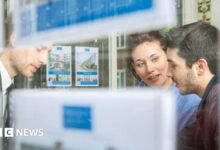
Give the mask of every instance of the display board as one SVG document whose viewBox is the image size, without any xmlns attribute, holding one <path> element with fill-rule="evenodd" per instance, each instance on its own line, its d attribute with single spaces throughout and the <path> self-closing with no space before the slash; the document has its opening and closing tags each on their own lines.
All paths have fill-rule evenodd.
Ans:
<svg viewBox="0 0 220 150">
<path fill-rule="evenodd" d="M 84 150 L 149 150 L 175 150 L 176 127 L 175 124 L 175 101 L 170 92 L 147 88 L 139 91 L 134 90 L 112 91 L 100 89 L 76 90 L 18 90 L 12 92 L 11 101 L 14 107 L 15 124 L 14 133 L 16 144 L 16 150 L 31 149 L 45 149 L 50 150 L 54 149 L 71 150 L 75 149 Z M 17 131 L 22 131 L 26 130 L 26 135 L 18 135 Z"/>
<path fill-rule="evenodd" d="M 53 46 L 48 56 L 47 67 L 47 86 L 72 86 L 72 61 L 71 57 L 72 47 L 70 46 L 61 46 L 56 45 L 58 46 Z"/>
<path fill-rule="evenodd" d="M 36 1 L 16 0 L 15 3 L 14 15 L 15 30 L 18 37 L 17 42 L 18 45 L 33 45 L 50 41 L 54 42 L 63 41 L 76 41 L 96 38 L 102 36 L 106 36 L 114 32 L 134 32 L 167 26 L 175 24 L 176 17 L 175 8 L 175 0 L 99 0 L 44 0 Z"/>
</svg>

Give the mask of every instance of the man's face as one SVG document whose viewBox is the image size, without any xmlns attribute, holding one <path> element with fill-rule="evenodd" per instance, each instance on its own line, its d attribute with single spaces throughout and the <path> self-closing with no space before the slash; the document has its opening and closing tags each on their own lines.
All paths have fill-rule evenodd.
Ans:
<svg viewBox="0 0 220 150">
<path fill-rule="evenodd" d="M 17 73 L 19 73 L 27 77 L 33 76 L 34 73 L 44 64 L 46 64 L 49 51 L 51 50 L 51 46 L 49 45 L 45 46 L 43 46 L 35 47 L 27 49 L 18 50 L 16 49 L 14 53 L 12 61 L 13 61 L 13 67 Z"/>
<path fill-rule="evenodd" d="M 174 48 L 168 48 L 167 51 L 167 56 L 169 64 L 169 66 L 171 70 L 174 82 L 176 82 L 176 85 L 179 89 L 182 94 L 195 93 L 197 90 L 198 86 L 198 82 L 196 73 L 195 69 L 187 67 L 186 65 L 186 61 L 181 57 L 178 54 L 178 49 Z"/>
</svg>

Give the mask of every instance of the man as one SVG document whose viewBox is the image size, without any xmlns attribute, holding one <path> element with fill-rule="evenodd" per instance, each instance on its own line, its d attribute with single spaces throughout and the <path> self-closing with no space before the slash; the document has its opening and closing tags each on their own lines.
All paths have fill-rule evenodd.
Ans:
<svg viewBox="0 0 220 150">
<path fill-rule="evenodd" d="M 167 51 L 167 55 L 170 66 L 173 76 L 174 81 L 182 94 L 195 93 L 199 95 L 202 99 L 197 113 L 197 122 L 185 131 L 184 143 L 181 145 L 185 147 L 179 147 L 179 149 L 185 149 L 208 150 L 218 150 L 218 124 L 219 118 L 217 102 L 218 100 L 218 92 L 220 84 L 217 81 L 217 74 L 216 76 L 217 68 L 218 34 L 218 30 L 210 24 L 201 21 L 199 22 L 193 23 L 179 28 L 173 29 L 168 36 L 166 42 Z"/>
<path fill-rule="evenodd" d="M 16 75 L 20 73 L 26 77 L 30 77 L 31 76 L 39 69 L 41 65 L 45 64 L 47 59 L 47 55 L 50 50 L 51 49 L 49 45 L 47 46 L 43 46 L 35 47 L 27 49 L 17 49 L 5 50 L 4 52 L 0 53 L 0 69 L 2 81 L 2 85 L 3 97 L 6 92 L 6 89 L 13 83 L 13 79 Z"/>
<path fill-rule="evenodd" d="M 7 98 L 7 94 L 9 87 L 13 84 L 13 80 L 16 75 L 20 73 L 21 74 L 26 77 L 29 77 L 33 75 L 41 66 L 42 65 L 46 63 L 47 59 L 48 52 L 52 49 L 50 45 L 45 45 L 47 46 L 31 47 L 33 48 L 23 49 L 19 49 L 13 48 L 6 50 L 1 53 L 0 54 L 0 78 L 2 89 L 2 97 L 1 106 L 0 110 L 1 112 L 1 128 L 7 127 L 11 127 L 9 111 L 7 107 L 8 103 Z M 3 149 L 8 149 L 8 140 L 4 138 L 3 145 Z"/>
</svg>

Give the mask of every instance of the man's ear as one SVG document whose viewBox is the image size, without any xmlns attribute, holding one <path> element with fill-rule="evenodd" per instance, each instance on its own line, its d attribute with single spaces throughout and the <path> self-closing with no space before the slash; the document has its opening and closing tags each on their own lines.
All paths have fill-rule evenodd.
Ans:
<svg viewBox="0 0 220 150">
<path fill-rule="evenodd" d="M 204 75 L 204 74 L 208 67 L 208 64 L 206 60 L 202 58 L 202 59 L 197 60 L 193 65 L 195 70 L 196 71 L 198 76 Z"/>
</svg>

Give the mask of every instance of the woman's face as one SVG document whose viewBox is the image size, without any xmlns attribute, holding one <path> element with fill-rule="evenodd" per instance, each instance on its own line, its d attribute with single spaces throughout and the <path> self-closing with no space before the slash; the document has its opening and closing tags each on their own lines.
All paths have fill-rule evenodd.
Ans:
<svg viewBox="0 0 220 150">
<path fill-rule="evenodd" d="M 157 87 L 165 86 L 171 82 L 171 78 L 167 76 L 170 75 L 168 70 L 168 63 L 166 55 L 161 46 L 159 41 L 152 41 L 150 42 L 145 42 L 137 46 L 132 52 L 132 54 L 133 66 L 136 73 L 147 85 Z"/>
</svg>

